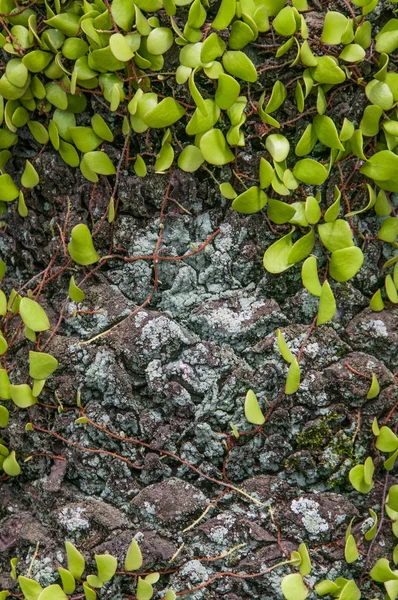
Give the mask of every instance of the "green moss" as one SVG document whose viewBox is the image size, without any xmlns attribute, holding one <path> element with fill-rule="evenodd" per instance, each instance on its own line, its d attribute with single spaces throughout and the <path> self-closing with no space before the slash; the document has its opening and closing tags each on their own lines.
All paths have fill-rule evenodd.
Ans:
<svg viewBox="0 0 398 600">
<path fill-rule="evenodd" d="M 308 450 L 312 452 L 316 452 L 324 450 L 328 445 L 334 434 L 332 428 L 332 424 L 341 416 L 336 413 L 332 413 L 324 417 L 319 420 L 313 425 L 299 434 L 296 439 L 297 448 Z"/>
</svg>

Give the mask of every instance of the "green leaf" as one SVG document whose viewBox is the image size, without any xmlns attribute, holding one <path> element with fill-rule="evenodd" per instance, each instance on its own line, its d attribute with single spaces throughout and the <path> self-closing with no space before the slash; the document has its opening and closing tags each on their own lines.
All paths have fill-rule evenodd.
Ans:
<svg viewBox="0 0 398 600">
<path fill-rule="evenodd" d="M 327 249 L 332 252 L 346 248 L 353 247 L 352 233 L 349 225 L 345 220 L 339 219 L 338 220 L 328 223 L 323 224 L 318 226 L 318 232 L 322 242 Z"/>
<path fill-rule="evenodd" d="M 66 569 L 62 567 L 58 567 L 58 570 L 61 578 L 62 584 L 63 589 L 66 594 L 73 594 L 75 590 L 76 586 L 75 580 L 72 574 Z"/>
<path fill-rule="evenodd" d="M 100 257 L 95 250 L 91 234 L 86 224 L 81 223 L 77 225 L 72 229 L 71 236 L 71 241 L 68 245 L 68 251 L 72 259 L 78 264 L 86 266 L 86 265 L 90 265 L 98 261 Z M 102 154 L 100 153 L 94 152 L 90 154 Z"/>
<path fill-rule="evenodd" d="M 359 558 L 359 554 L 355 540 L 355 539 L 352 534 L 350 534 L 347 539 L 345 545 L 345 559 L 348 564 L 350 564 L 354 562 Z"/>
<path fill-rule="evenodd" d="M 141 177 L 145 177 L 147 174 L 147 168 L 144 159 L 139 155 L 137 155 L 134 165 L 134 170 L 137 176 Z"/>
<path fill-rule="evenodd" d="M 398 451 L 397 449 L 386 461 L 385 459 L 384 466 L 385 470 L 389 471 L 391 470 L 395 467 L 395 463 L 398 457 Z"/>
<path fill-rule="evenodd" d="M 315 131 L 315 129 L 311 123 L 306 128 L 296 146 L 295 151 L 296 156 L 304 156 L 310 153 L 315 145 L 317 141 L 317 137 Z"/>
<path fill-rule="evenodd" d="M 304 583 L 302 576 L 299 574 L 290 574 L 285 576 L 282 580 L 281 586 L 282 592 L 286 600 L 305 600 L 309 594 L 308 590 Z"/>
<path fill-rule="evenodd" d="M 34 301 L 29 298 L 22 298 L 19 308 L 20 315 L 25 326 L 32 330 L 36 332 L 45 331 L 49 329 L 50 325 L 48 318 L 45 312 L 42 307 L 38 303 Z"/>
<path fill-rule="evenodd" d="M 66 541 L 65 546 L 67 557 L 68 569 L 73 576 L 76 580 L 80 580 L 84 571 L 85 567 L 85 561 L 83 556 L 71 542 Z"/>
<path fill-rule="evenodd" d="M 295 13 L 292 7 L 286 6 L 279 12 L 273 21 L 272 25 L 276 32 L 281 35 L 286 36 L 292 36 L 296 32 L 297 28 Z"/>
<path fill-rule="evenodd" d="M 221 30 L 227 28 L 230 24 L 235 15 L 236 11 L 236 0 L 222 0 L 219 9 L 215 18 L 211 26 L 215 29 Z"/>
<path fill-rule="evenodd" d="M 259 170 L 260 186 L 263 189 L 269 187 L 273 179 L 274 175 L 274 170 L 270 163 L 265 159 L 261 157 L 260 162 Z"/>
<path fill-rule="evenodd" d="M 345 47 L 340 54 L 340 59 L 344 60 L 351 63 L 362 61 L 365 57 L 366 53 L 362 46 L 354 43 L 355 44 L 350 44 Z"/>
<path fill-rule="evenodd" d="M 150 110 L 144 115 L 143 120 L 146 125 L 152 128 L 161 128 L 168 127 L 183 117 L 186 111 L 175 99 L 169 97 L 164 99 L 151 110 Z"/>
<path fill-rule="evenodd" d="M 6 174 L 0 175 L 0 201 L 7 202 L 15 200 L 19 196 L 19 191 L 17 187 L 9 174 L 5 173 Z"/>
<path fill-rule="evenodd" d="M 383 222 L 378 234 L 378 238 L 384 241 L 392 243 L 396 241 L 398 234 L 398 217 L 387 217 Z"/>
<path fill-rule="evenodd" d="M 39 596 L 43 589 L 41 585 L 37 582 L 33 580 L 23 576 L 18 576 L 18 582 L 22 592 L 27 600 L 38 600 Z"/>
<path fill-rule="evenodd" d="M 375 373 L 372 373 L 372 380 L 371 385 L 367 394 L 367 399 L 372 399 L 376 397 L 379 393 L 380 392 L 380 388 L 377 377 L 376 377 Z"/>
<path fill-rule="evenodd" d="M 42 591 L 37 600 L 69 600 L 65 593 L 59 585 L 55 584 L 47 587 Z"/>
<path fill-rule="evenodd" d="M 0 398 L 3 400 L 7 400 L 11 399 L 10 383 L 8 375 L 6 370 L 4 369 L 0 369 Z"/>
<path fill-rule="evenodd" d="M 109 554 L 105 554 L 101 555 L 95 555 L 95 559 L 97 567 L 99 579 L 105 583 L 112 579 L 116 571 L 117 567 L 117 559 L 113 556 Z"/>
<path fill-rule="evenodd" d="M 380 428 L 380 432 L 376 440 L 376 445 L 375 443 L 377 449 L 383 452 L 395 452 L 398 448 L 398 438 L 392 430 L 388 426 L 384 426 Z"/>
<path fill-rule="evenodd" d="M 95 173 L 103 175 L 113 175 L 116 173 L 116 169 L 110 159 L 105 152 L 98 151 L 89 152 L 84 155 L 84 159 L 88 167 Z"/>
<path fill-rule="evenodd" d="M 136 592 L 136 596 L 137 600 L 149 600 L 151 599 L 153 594 L 153 590 L 152 585 L 140 577 L 139 576 Z"/>
<path fill-rule="evenodd" d="M 316 185 L 320 185 L 324 183 L 328 177 L 328 173 L 324 166 L 318 162 L 312 159 L 302 159 L 297 162 L 294 167 L 293 172 L 294 176 L 301 181 L 307 184 Z"/>
<path fill-rule="evenodd" d="M 37 398 L 33 396 L 31 388 L 26 384 L 22 384 L 18 385 L 10 385 L 9 387 L 11 398 L 15 405 L 21 408 L 27 408 L 36 404 Z"/>
<path fill-rule="evenodd" d="M 52 27 L 61 31 L 68 37 L 75 37 L 79 31 L 80 17 L 76 14 L 70 12 L 58 14 L 49 19 L 45 20 L 44 22 Z"/>
<path fill-rule="evenodd" d="M 295 357 L 290 366 L 288 372 L 284 393 L 288 395 L 296 393 L 299 388 L 300 384 L 300 368 L 298 362 Z"/>
<path fill-rule="evenodd" d="M 19 465 L 16 459 L 14 450 L 12 450 L 8 456 L 4 459 L 2 466 L 2 468 L 7 475 L 12 476 L 18 476 L 21 472 L 20 466 Z"/>
<path fill-rule="evenodd" d="M 322 56 L 317 58 L 317 66 L 311 70 L 312 76 L 316 82 L 323 84 L 329 84 L 333 85 L 343 83 L 346 78 L 344 71 L 338 66 L 336 61 L 332 57 L 328 56 Z"/>
<path fill-rule="evenodd" d="M 207 37 L 203 44 L 201 51 L 200 58 L 201 62 L 205 64 L 209 63 L 222 56 L 226 48 L 226 45 L 223 39 L 217 34 L 213 32 L 210 36 Z"/>
<path fill-rule="evenodd" d="M 366 483 L 364 479 L 364 465 L 359 464 L 352 468 L 349 473 L 349 479 L 351 484 L 357 491 L 361 493 L 366 494 L 372 489 L 374 485 L 373 481 L 370 483 Z"/>
<path fill-rule="evenodd" d="M 372 579 L 377 582 L 381 583 L 394 580 L 398 580 L 398 575 L 392 571 L 390 567 L 389 562 L 386 558 L 380 558 L 376 563 L 372 569 L 369 574 Z"/>
<path fill-rule="evenodd" d="M 354 246 L 340 249 L 332 252 L 329 270 L 331 277 L 337 281 L 342 282 L 347 281 L 356 275 L 360 269 L 364 261 L 364 256 L 360 248 Z"/>
<path fill-rule="evenodd" d="M 321 216 L 321 212 L 318 200 L 312 196 L 308 196 L 306 200 L 305 207 L 305 216 L 307 221 L 310 225 L 315 224 L 319 221 Z"/>
<path fill-rule="evenodd" d="M 85 599 L 88 600 L 96 600 L 97 596 L 97 593 L 85 582 L 83 582 L 83 590 L 85 595 Z"/>
<path fill-rule="evenodd" d="M 317 319 L 317 326 L 325 323 L 331 320 L 334 316 L 336 312 L 336 302 L 333 293 L 327 280 L 325 280 L 323 284 L 320 296 L 320 300 Z"/>
<path fill-rule="evenodd" d="M 248 422 L 255 425 L 263 425 L 265 422 L 265 418 L 260 408 L 257 398 L 255 394 L 252 390 L 249 390 L 246 395 L 244 407 L 245 416 Z"/>
<path fill-rule="evenodd" d="M 375 536 L 377 532 L 378 518 L 376 513 L 371 509 L 368 510 L 370 514 L 373 519 L 373 524 L 371 528 L 366 532 L 364 537 L 367 541 L 371 541 Z"/>
<path fill-rule="evenodd" d="M 225 182 L 219 185 L 220 192 L 224 197 L 231 200 L 235 199 L 237 195 L 231 184 L 229 182 Z"/>
<path fill-rule="evenodd" d="M 388 298 L 392 303 L 397 304 L 398 302 L 398 292 L 394 282 L 391 276 L 392 275 L 387 275 L 385 279 L 385 285 L 386 293 Z"/>
<path fill-rule="evenodd" d="M 218 85 L 215 96 L 215 101 L 218 107 L 223 110 L 227 110 L 235 103 L 239 96 L 240 92 L 240 85 L 234 78 L 227 74 L 221 73 L 218 79 Z"/>
<path fill-rule="evenodd" d="M 91 124 L 94 131 L 97 136 L 109 142 L 113 142 L 114 138 L 113 134 L 105 121 L 101 115 L 95 113 L 91 119 Z"/>
<path fill-rule="evenodd" d="M 83 301 L 85 298 L 85 294 L 75 283 L 74 276 L 71 276 L 68 293 L 71 300 L 78 303 Z"/>
<path fill-rule="evenodd" d="M 267 249 L 264 255 L 263 262 L 264 268 L 271 273 L 280 273 L 291 267 L 293 265 L 287 261 L 293 245 L 292 241 L 293 229 L 290 233 L 278 240 Z"/>
<path fill-rule="evenodd" d="M 37 380 L 47 379 L 56 370 L 58 366 L 58 362 L 56 358 L 49 354 L 39 352 L 29 351 L 29 364 L 30 368 L 29 373 L 30 377 Z"/>
<path fill-rule="evenodd" d="M 369 305 L 369 306 L 372 311 L 379 312 L 383 310 L 384 308 L 384 302 L 382 298 L 381 290 L 379 288 L 374 294 L 371 299 Z"/>
<path fill-rule="evenodd" d="M 390 110 L 394 103 L 394 99 L 390 87 L 384 82 L 375 79 L 368 83 L 365 89 L 366 96 L 371 103 L 378 106 L 384 110 Z"/>
<path fill-rule="evenodd" d="M 0 406 L 0 428 L 6 428 L 8 424 L 9 418 L 9 412 L 7 408 L 1 405 Z"/>
<path fill-rule="evenodd" d="M 89 127 L 77 126 L 79 127 L 69 127 L 69 131 L 73 142 L 79 151 L 86 153 L 94 151 L 103 141 L 94 131 L 94 130 Z"/>
<path fill-rule="evenodd" d="M 234 77 L 237 77 L 245 81 L 253 83 L 253 82 L 257 81 L 257 72 L 255 67 L 252 62 L 248 57 L 248 56 L 241 51 L 227 51 L 223 54 L 222 61 L 225 70 Z"/>
<path fill-rule="evenodd" d="M 336 127 L 333 121 L 330 117 L 323 115 L 316 115 L 313 121 L 313 125 L 315 129 L 315 132 L 320 142 L 327 146 L 331 148 L 340 150 L 344 151 L 344 147 L 339 139 Z"/>
<path fill-rule="evenodd" d="M 35 169 L 31 163 L 27 159 L 24 171 L 21 178 L 21 183 L 23 187 L 28 188 L 32 188 L 36 186 L 39 182 L 39 177 Z"/>
<path fill-rule="evenodd" d="M 288 346 L 280 329 L 276 329 L 276 335 L 278 344 L 278 348 L 282 356 L 287 362 L 292 363 L 295 359 L 295 357 L 290 350 Z"/>
<path fill-rule="evenodd" d="M 304 543 L 300 543 L 298 550 L 299 555 L 300 553 L 301 561 L 299 568 L 300 573 L 302 576 L 306 576 L 310 574 L 312 567 L 310 558 L 309 553 L 307 547 Z"/>
<path fill-rule="evenodd" d="M 22 59 L 24 66 L 31 72 L 35 73 L 39 73 L 43 71 L 48 65 L 51 61 L 53 57 L 51 53 L 40 50 L 35 50 L 26 54 Z"/>
<path fill-rule="evenodd" d="M 233 161 L 234 160 L 234 156 L 229 147 L 222 132 L 218 129 L 212 129 L 205 133 L 201 138 L 199 144 L 200 149 L 205 160 L 209 163 L 215 165 L 223 165 Z"/>
<path fill-rule="evenodd" d="M 288 263 L 295 263 L 299 262 L 305 258 L 310 254 L 313 249 L 315 241 L 315 231 L 311 228 L 308 234 L 305 235 L 295 242 L 288 256 Z"/>
<path fill-rule="evenodd" d="M 296 212 L 295 208 L 293 206 L 289 205 L 284 202 L 270 198 L 268 198 L 267 212 L 269 219 L 273 222 L 277 224 L 283 224 L 291 221 L 294 216 Z"/>
<path fill-rule="evenodd" d="M 387 503 L 388 505 L 393 511 L 398 512 L 398 485 L 392 485 L 389 490 L 388 495 Z"/>
<path fill-rule="evenodd" d="M 267 137 L 266 142 L 266 147 L 273 159 L 277 162 L 283 162 L 287 157 L 289 153 L 290 147 L 289 141 L 281 134 L 272 134 Z"/>
<path fill-rule="evenodd" d="M 135 539 L 133 539 L 128 549 L 125 560 L 124 567 L 126 571 L 135 571 L 141 568 L 143 561 L 142 554 L 138 544 Z"/>
<path fill-rule="evenodd" d="M 354 580 L 351 580 L 346 582 L 343 588 L 340 593 L 339 600 L 360 600 L 361 596 L 361 593 Z"/>
<path fill-rule="evenodd" d="M 241 194 L 235 198 L 232 204 L 232 209 L 240 213 L 247 214 L 252 214 L 258 212 L 264 208 L 267 203 L 267 196 L 260 188 L 256 186 L 252 186 L 246 190 Z"/>
<path fill-rule="evenodd" d="M 322 42 L 329 45 L 337 45 L 341 44 L 343 36 L 347 28 L 348 24 L 348 19 L 344 15 L 339 12 L 333 11 L 328 11 L 325 16 L 324 25 L 322 34 L 321 41 Z"/>
<path fill-rule="evenodd" d="M 274 112 L 282 105 L 285 100 L 287 96 L 287 91 L 285 87 L 282 82 L 278 80 L 274 83 L 271 94 L 270 98 L 264 110 L 268 115 Z"/>
<path fill-rule="evenodd" d="M 309 256 L 304 262 L 302 266 L 302 273 L 301 273 L 303 285 L 312 295 L 320 297 L 322 291 L 322 287 L 319 280 L 318 273 L 317 264 L 317 260 L 315 256 Z"/>
<path fill-rule="evenodd" d="M 131 30 L 135 15 L 135 4 L 132 2 L 126 2 L 126 0 L 113 0 L 112 5 L 112 15 L 117 25 L 125 31 L 127 32 Z"/>
</svg>

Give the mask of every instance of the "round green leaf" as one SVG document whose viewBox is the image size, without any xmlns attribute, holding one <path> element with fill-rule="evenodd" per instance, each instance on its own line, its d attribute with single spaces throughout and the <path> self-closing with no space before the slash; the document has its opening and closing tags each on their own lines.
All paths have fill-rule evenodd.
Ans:
<svg viewBox="0 0 398 600">
<path fill-rule="evenodd" d="M 254 83 L 257 79 L 257 72 L 255 67 L 252 62 L 248 57 L 248 56 L 241 51 L 226 51 L 223 55 L 222 60 L 225 70 L 234 77 L 237 77 L 245 81 Z"/>
<path fill-rule="evenodd" d="M 29 374 L 33 379 L 38 380 L 47 379 L 55 371 L 58 366 L 58 362 L 56 358 L 51 355 L 46 353 L 30 351 L 29 354 L 29 365 L 30 367 Z"/>
<path fill-rule="evenodd" d="M 294 167 L 293 172 L 294 176 L 301 181 L 307 184 L 316 185 L 320 185 L 324 183 L 328 177 L 328 173 L 324 166 L 318 162 L 312 159 L 302 159 L 297 162 Z"/>
<path fill-rule="evenodd" d="M 68 245 L 68 250 L 71 257 L 76 263 L 84 266 L 92 264 L 98 261 L 100 257 L 95 250 L 91 234 L 88 228 L 85 224 L 81 223 L 74 227 L 71 233 L 71 241 Z M 100 153 L 94 152 L 93 154 L 102 154 Z"/>
<path fill-rule="evenodd" d="M 178 165 L 183 171 L 188 172 L 194 172 L 203 164 L 204 160 L 203 154 L 200 149 L 192 145 L 188 145 L 182 151 L 178 158 Z"/>
<path fill-rule="evenodd" d="M 0 201 L 7 202 L 15 200 L 19 195 L 19 191 L 17 187 L 9 174 L 5 173 L 6 174 L 0 175 Z"/>
<path fill-rule="evenodd" d="M 309 594 L 309 592 L 303 581 L 301 574 L 293 574 L 286 575 L 283 579 L 281 585 L 282 592 L 286 600 L 305 600 Z"/>
<path fill-rule="evenodd" d="M 364 257 L 361 249 L 357 247 L 353 246 L 340 249 L 332 252 L 329 272 L 331 277 L 337 281 L 342 282 L 347 281 L 356 275 L 363 263 Z"/>
<path fill-rule="evenodd" d="M 218 129 L 211 129 L 202 136 L 199 143 L 199 146 L 205 160 L 209 163 L 215 165 L 223 165 L 233 161 L 234 160 L 234 156 L 228 145 L 222 132 Z"/>
<path fill-rule="evenodd" d="M 317 322 L 317 326 L 321 325 L 325 323 L 333 318 L 336 312 L 336 302 L 333 293 L 327 280 L 326 279 L 322 286 L 320 297 L 320 302 L 318 311 Z"/>
<path fill-rule="evenodd" d="M 37 398 L 33 396 L 31 388 L 26 384 L 22 384 L 18 385 L 10 385 L 10 392 L 11 398 L 15 405 L 21 408 L 27 408 L 36 404 Z"/>
<path fill-rule="evenodd" d="M 20 315 L 25 326 L 32 330 L 32 331 L 39 332 L 48 330 L 50 327 L 50 323 L 46 314 L 44 310 L 39 303 L 29 298 L 22 298 L 20 303 L 19 308 Z"/>
<path fill-rule="evenodd" d="M 232 208 L 236 211 L 240 213 L 247 214 L 252 214 L 258 212 L 263 209 L 267 202 L 267 196 L 260 188 L 256 186 L 252 186 L 244 192 L 235 198 L 232 204 Z"/>
</svg>

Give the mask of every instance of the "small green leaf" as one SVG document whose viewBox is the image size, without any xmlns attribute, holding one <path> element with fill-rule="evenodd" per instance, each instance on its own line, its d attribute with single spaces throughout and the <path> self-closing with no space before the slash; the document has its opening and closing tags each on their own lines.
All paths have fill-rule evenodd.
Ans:
<svg viewBox="0 0 398 600">
<path fill-rule="evenodd" d="M 265 422 L 265 418 L 260 408 L 257 398 L 255 394 L 252 390 L 249 390 L 246 395 L 244 407 L 245 416 L 248 422 L 255 425 L 263 425 Z"/>
<path fill-rule="evenodd" d="M 301 574 L 290 574 L 285 576 L 282 580 L 281 586 L 282 592 L 286 600 L 305 600 L 309 594 L 309 591 L 305 585 Z"/>
<path fill-rule="evenodd" d="M 52 375 L 58 366 L 58 361 L 52 355 L 40 352 L 29 351 L 29 364 L 30 366 L 29 375 L 34 379 L 40 380 L 45 379 Z"/>
<path fill-rule="evenodd" d="M 234 77 L 237 77 L 245 81 L 253 83 L 257 80 L 257 72 L 255 67 L 247 55 L 240 51 L 227 51 L 223 54 L 222 61 L 225 70 Z"/>
<path fill-rule="evenodd" d="M 73 576 L 76 580 L 80 580 L 84 571 L 85 567 L 85 561 L 81 553 L 77 549 L 71 542 L 66 541 L 65 546 L 67 557 L 68 569 Z"/>
<path fill-rule="evenodd" d="M 85 298 L 85 294 L 75 283 L 74 276 L 71 276 L 68 293 L 71 300 L 78 303 L 83 301 Z"/>
<path fill-rule="evenodd" d="M 97 567 L 99 579 L 105 583 L 111 580 L 116 572 L 117 566 L 117 559 L 109 554 L 104 554 L 102 555 L 95 555 L 95 559 Z"/>
<path fill-rule="evenodd" d="M 386 293 L 388 298 L 392 303 L 397 304 L 398 302 L 398 292 L 394 282 L 391 276 L 392 275 L 387 275 L 385 279 L 385 285 Z"/>
<path fill-rule="evenodd" d="M 143 561 L 142 554 L 138 544 L 135 539 L 133 539 L 128 549 L 125 560 L 124 567 L 126 571 L 135 571 L 141 568 Z"/>
<path fill-rule="evenodd" d="M 287 362 L 292 363 L 295 359 L 295 357 L 290 350 L 288 346 L 280 329 L 276 329 L 276 335 L 278 344 L 278 348 L 282 356 Z"/>
<path fill-rule="evenodd" d="M 277 162 L 283 162 L 287 157 L 290 149 L 290 145 L 288 140 L 284 136 L 280 134 L 272 134 L 267 137 L 266 142 L 266 147 L 273 159 Z"/>
<path fill-rule="evenodd" d="M 47 587 L 42 591 L 37 600 L 69 600 L 65 593 L 59 585 L 55 584 Z"/>
<path fill-rule="evenodd" d="M 375 536 L 377 532 L 378 518 L 376 513 L 371 509 L 369 509 L 370 514 L 373 519 L 373 524 L 371 528 L 366 532 L 364 537 L 367 541 L 371 541 Z"/>
<path fill-rule="evenodd" d="M 348 23 L 348 19 L 344 15 L 339 12 L 333 11 L 328 11 L 325 16 L 324 25 L 321 40 L 324 43 L 330 45 L 337 45 L 341 44 L 343 35 L 346 31 Z"/>
<path fill-rule="evenodd" d="M 8 424 L 9 418 L 9 412 L 7 408 L 1 405 L 0 406 L 0 428 L 6 428 Z"/>
<path fill-rule="evenodd" d="M 298 362 L 295 357 L 290 365 L 287 376 L 285 390 L 285 394 L 292 394 L 296 393 L 299 388 L 300 384 L 300 376 L 301 378 L 300 370 Z"/>
<path fill-rule="evenodd" d="M 72 229 L 71 236 L 71 241 L 68 245 L 68 250 L 71 257 L 77 264 L 84 265 L 89 265 L 98 261 L 100 257 L 95 250 L 91 234 L 86 224 L 81 223 L 77 225 Z M 96 152 L 91 154 L 97 154 Z"/>
<path fill-rule="evenodd" d="M 5 173 L 5 174 L 0 175 L 0 201 L 7 202 L 15 200 L 19 196 L 19 191 L 17 187 L 9 174 Z"/>
<path fill-rule="evenodd" d="M 293 246 L 292 241 L 293 229 L 290 233 L 280 239 L 269 247 L 264 254 L 263 263 L 265 269 L 271 273 L 280 273 L 291 267 L 292 265 L 288 260 L 290 252 Z"/>
<path fill-rule="evenodd" d="M 375 443 L 377 449 L 383 452 L 395 452 L 398 448 L 398 438 L 392 430 L 388 426 L 384 426 L 380 428 L 380 432 L 376 440 L 376 445 Z"/>
<path fill-rule="evenodd" d="M 332 252 L 346 248 L 353 247 L 353 243 L 351 230 L 349 225 L 346 220 L 339 219 L 332 222 L 326 223 L 318 226 L 318 232 L 322 242 L 327 249 Z"/>
<path fill-rule="evenodd" d="M 22 384 L 18 385 L 9 385 L 10 394 L 11 398 L 15 405 L 21 408 L 27 408 L 36 404 L 37 400 L 33 395 L 31 388 L 26 384 Z"/>
<path fill-rule="evenodd" d="M 31 163 L 27 159 L 24 171 L 21 178 L 21 183 L 23 187 L 28 188 L 32 188 L 36 186 L 39 182 L 39 177 L 35 169 Z"/>
<path fill-rule="evenodd" d="M 302 159 L 297 162 L 294 167 L 293 172 L 294 176 L 301 181 L 308 184 L 315 185 L 320 185 L 324 183 L 327 179 L 328 173 L 324 166 L 318 162 L 312 159 Z"/>
<path fill-rule="evenodd" d="M 252 186 L 244 192 L 235 198 L 232 204 L 232 209 L 240 213 L 247 214 L 252 214 L 258 212 L 264 208 L 267 202 L 267 196 L 260 188 L 256 186 Z"/>
<path fill-rule="evenodd" d="M 140 577 L 139 576 L 136 592 L 136 596 L 137 600 L 151 600 L 153 594 L 153 590 L 152 585 Z"/>
<path fill-rule="evenodd" d="M 322 287 L 319 280 L 317 264 L 317 258 L 314 256 L 309 256 L 304 262 L 302 266 L 302 273 L 301 273 L 303 285 L 312 295 L 320 297 L 322 291 Z"/>
<path fill-rule="evenodd" d="M 300 543 L 298 550 L 299 555 L 300 553 L 301 561 L 299 568 L 300 573 L 302 576 L 306 576 L 310 574 L 312 567 L 310 558 L 309 553 L 307 547 L 304 543 Z"/>
<path fill-rule="evenodd" d="M 151 110 L 146 113 L 143 118 L 144 123 L 149 127 L 154 128 L 161 128 L 168 127 L 182 118 L 186 111 L 174 98 L 169 97 L 164 99 Z"/>
<path fill-rule="evenodd" d="M 380 392 L 380 388 L 377 377 L 376 377 L 375 373 L 372 373 L 372 380 L 371 385 L 367 394 L 367 399 L 372 399 L 376 397 L 379 393 Z"/>
<path fill-rule="evenodd" d="M 398 574 L 394 573 L 390 568 L 389 561 L 385 558 L 380 558 L 376 563 L 372 569 L 369 574 L 372 579 L 377 582 L 381 583 L 394 580 L 398 580 Z"/>
<path fill-rule="evenodd" d="M 348 564 L 350 564 L 354 562 L 359 558 L 359 554 L 355 540 L 355 539 L 352 534 L 350 534 L 347 539 L 345 545 L 345 559 Z"/>
<path fill-rule="evenodd" d="M 334 316 L 336 312 L 336 302 L 333 293 L 327 280 L 325 280 L 323 284 L 320 296 L 320 300 L 317 319 L 317 326 L 325 323 L 331 320 Z"/>
<path fill-rule="evenodd" d="M 211 129 L 202 136 L 199 143 L 199 146 L 203 156 L 206 161 L 211 164 L 220 166 L 228 163 L 234 161 L 234 156 L 229 147 L 222 132 L 218 129 Z"/>
<path fill-rule="evenodd" d="M 20 303 L 19 308 L 20 315 L 25 326 L 32 330 L 36 332 L 45 331 L 50 328 L 50 324 L 47 316 L 45 312 L 41 306 L 36 302 L 28 298 L 22 298 Z"/>
<path fill-rule="evenodd" d="M 203 164 L 204 160 L 203 154 L 200 149 L 192 145 L 188 145 L 182 151 L 178 158 L 178 165 L 183 171 L 188 172 L 194 172 Z"/>
<path fill-rule="evenodd" d="M 95 173 L 103 175 L 113 175 L 116 173 L 116 169 L 110 159 L 105 152 L 97 151 L 92 151 L 84 154 L 84 159 L 89 169 Z"/>
<path fill-rule="evenodd" d="M 4 459 L 2 466 L 2 468 L 7 475 L 12 476 L 18 476 L 21 472 L 21 470 L 15 456 L 15 451 L 11 451 L 9 455 Z"/>
<path fill-rule="evenodd" d="M 37 582 L 33 580 L 23 576 L 18 576 L 18 582 L 22 592 L 27 600 L 38 600 L 39 596 L 43 590 L 42 586 Z"/>
<path fill-rule="evenodd" d="M 382 298 L 381 290 L 379 288 L 374 294 L 371 299 L 369 305 L 369 306 L 372 311 L 379 312 L 383 310 L 384 308 L 384 302 Z"/>
<path fill-rule="evenodd" d="M 360 269 L 364 261 L 364 256 L 362 250 L 357 247 L 353 246 L 348 248 L 343 248 L 332 252 L 329 270 L 330 276 L 337 281 L 342 282 L 347 281 L 356 275 Z"/>
<path fill-rule="evenodd" d="M 75 580 L 72 574 L 66 569 L 62 567 L 58 567 L 58 570 L 61 578 L 62 584 L 63 589 L 66 594 L 73 594 L 75 590 L 76 586 Z"/>
</svg>

